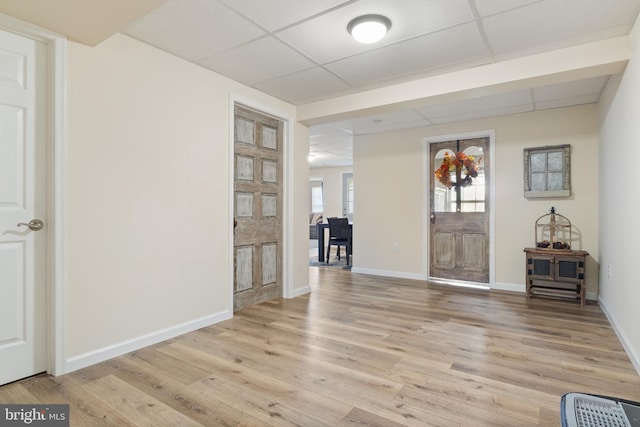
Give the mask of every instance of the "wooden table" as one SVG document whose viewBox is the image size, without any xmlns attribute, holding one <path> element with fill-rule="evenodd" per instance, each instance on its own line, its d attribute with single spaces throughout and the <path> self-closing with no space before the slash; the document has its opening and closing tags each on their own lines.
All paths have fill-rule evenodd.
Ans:
<svg viewBox="0 0 640 427">
<path fill-rule="evenodd" d="M 324 251 L 326 250 L 325 245 L 325 230 L 329 228 L 329 223 L 318 223 L 317 226 L 318 253 L 318 262 L 325 262 L 325 255 Z M 353 224 L 349 223 L 350 234 L 351 236 L 351 241 L 349 246 L 351 249 L 352 254 L 352 247 L 353 243 L 352 234 L 352 230 Z"/>
</svg>

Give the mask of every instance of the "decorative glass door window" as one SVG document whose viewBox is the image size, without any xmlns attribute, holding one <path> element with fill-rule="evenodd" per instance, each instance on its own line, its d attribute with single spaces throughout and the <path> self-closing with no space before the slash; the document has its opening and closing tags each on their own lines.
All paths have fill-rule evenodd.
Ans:
<svg viewBox="0 0 640 427">
<path fill-rule="evenodd" d="M 484 154 L 481 148 L 474 146 L 470 146 L 464 150 L 464 153 L 472 158 L 477 167 L 477 175 L 473 177 L 470 184 L 457 186 L 453 185 L 449 188 L 443 184 L 443 180 L 436 175 L 434 178 L 434 189 L 433 212 L 485 212 L 485 183 Z M 444 149 L 437 153 L 435 159 L 437 164 L 441 165 L 445 157 L 454 158 L 457 153 L 449 149 Z M 450 172 L 455 181 L 456 172 Z M 463 171 L 460 176 L 464 175 Z"/>
</svg>

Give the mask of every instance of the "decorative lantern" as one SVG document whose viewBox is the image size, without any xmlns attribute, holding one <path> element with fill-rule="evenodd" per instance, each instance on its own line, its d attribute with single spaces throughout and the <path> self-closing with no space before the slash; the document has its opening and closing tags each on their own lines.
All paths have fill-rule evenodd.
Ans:
<svg viewBox="0 0 640 427">
<path fill-rule="evenodd" d="M 543 249 L 570 250 L 572 239 L 572 225 L 568 218 L 555 212 L 555 208 L 551 207 L 550 212 L 538 218 L 535 224 L 535 231 L 536 247 Z"/>
</svg>

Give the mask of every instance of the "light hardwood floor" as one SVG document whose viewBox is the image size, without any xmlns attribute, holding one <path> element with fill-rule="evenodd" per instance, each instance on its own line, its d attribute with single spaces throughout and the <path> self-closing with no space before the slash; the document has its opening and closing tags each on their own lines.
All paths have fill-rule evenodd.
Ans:
<svg viewBox="0 0 640 427">
<path fill-rule="evenodd" d="M 560 426 L 559 405 L 562 393 L 580 391 L 640 400 L 640 379 L 598 305 L 591 301 L 586 307 L 570 302 L 541 299 L 526 300 L 523 294 L 453 288 L 414 281 L 361 275 L 330 268 L 310 268 L 312 294 L 289 300 L 277 300 L 243 309 L 232 319 L 61 377 L 39 376 L 0 387 L 0 403 L 70 403 L 71 426 L 234 426 L 291 425 L 308 427 L 349 425 L 394 426 Z"/>
</svg>

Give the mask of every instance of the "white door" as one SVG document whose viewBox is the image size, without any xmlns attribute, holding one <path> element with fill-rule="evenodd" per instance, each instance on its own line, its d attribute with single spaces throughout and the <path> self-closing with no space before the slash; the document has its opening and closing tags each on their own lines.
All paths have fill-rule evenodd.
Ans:
<svg viewBox="0 0 640 427">
<path fill-rule="evenodd" d="M 354 205 L 354 188 L 353 173 L 342 173 L 342 203 L 343 217 L 347 217 L 349 219 L 349 223 L 353 221 Z"/>
<path fill-rule="evenodd" d="M 46 46 L 41 43 L 0 30 L 0 385 L 46 370 L 46 282 L 45 278 L 46 224 L 46 150 L 45 141 L 46 123 L 45 119 L 46 73 Z M 42 220 L 45 225 L 38 231 L 38 222 L 32 220 Z"/>
</svg>

